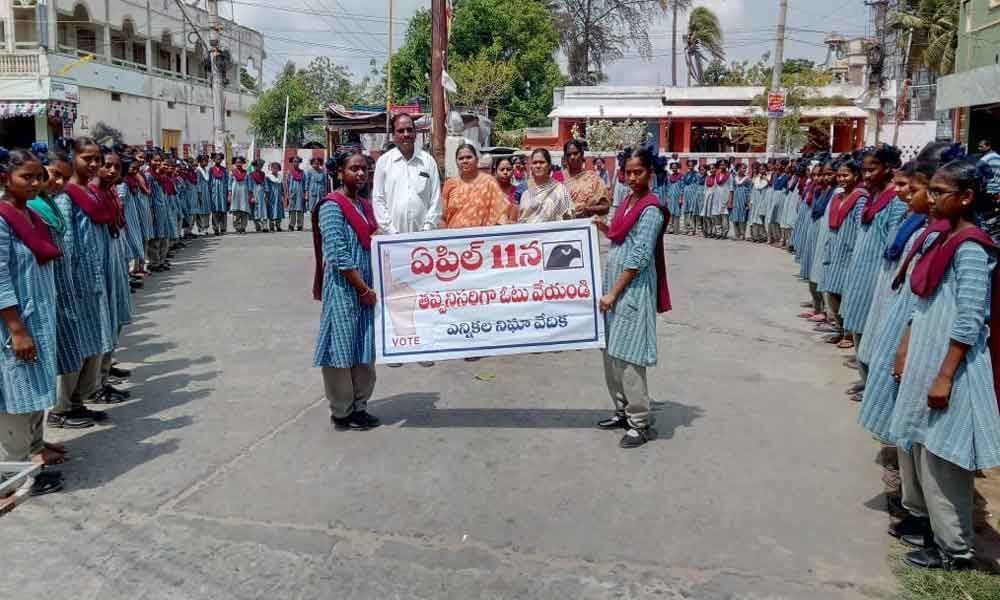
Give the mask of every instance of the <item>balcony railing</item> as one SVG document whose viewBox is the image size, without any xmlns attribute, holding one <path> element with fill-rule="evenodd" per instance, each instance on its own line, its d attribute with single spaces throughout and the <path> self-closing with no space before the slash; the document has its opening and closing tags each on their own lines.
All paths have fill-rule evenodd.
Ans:
<svg viewBox="0 0 1000 600">
<path fill-rule="evenodd" d="M 37 76 L 41 74 L 41 70 L 40 57 L 39 53 L 5 53 L 0 55 L 0 77 L 14 77 Z"/>
</svg>

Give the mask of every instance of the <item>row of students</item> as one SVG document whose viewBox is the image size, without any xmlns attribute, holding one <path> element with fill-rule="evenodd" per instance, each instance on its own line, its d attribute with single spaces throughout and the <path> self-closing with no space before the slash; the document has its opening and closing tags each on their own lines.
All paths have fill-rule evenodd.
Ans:
<svg viewBox="0 0 1000 600">
<path fill-rule="evenodd" d="M 797 221 L 794 236 L 800 277 L 809 284 L 810 309 L 801 315 L 814 321 L 845 348 L 854 347 L 857 356 L 847 364 L 859 370 L 860 380 L 846 392 L 860 404 L 859 423 L 883 445 L 889 470 L 899 481 L 902 518 L 890 526 L 889 533 L 913 549 L 904 559 L 917 568 L 972 569 L 975 549 L 972 525 L 975 470 L 1000 467 L 1000 413 L 995 376 L 1000 375 L 1000 336 L 991 336 L 989 321 L 1000 307 L 992 302 L 999 289 L 995 278 L 998 247 L 978 225 L 978 215 L 995 213 L 995 202 L 986 189 L 992 175 L 985 166 L 965 159 L 956 145 L 930 144 L 914 161 L 899 167 L 899 151 L 885 146 L 836 159 L 825 157 L 811 169 L 805 201 L 807 216 Z"/>
<path fill-rule="evenodd" d="M 156 194 L 159 182 L 136 183 L 140 170 L 134 153 L 102 147 L 89 138 L 78 138 L 65 148 L 50 151 L 41 143 L 28 150 L 0 151 L 0 295 L 0 331 L 7 342 L 0 358 L 0 461 L 39 462 L 46 468 L 30 482 L 30 493 L 37 495 L 58 491 L 64 485 L 60 474 L 49 467 L 66 461 L 66 446 L 44 442 L 44 427 L 80 429 L 108 420 L 108 413 L 86 406 L 95 403 L 113 404 L 126 400 L 130 394 L 111 385 L 129 377 L 131 372 L 114 367 L 113 356 L 124 327 L 133 320 L 129 261 L 140 260 L 145 239 L 156 226 L 155 214 L 145 218 L 136 206 L 129 207 L 128 192 Z M 157 155 L 150 159 L 150 170 L 161 177 Z M 179 213 L 168 214 L 171 223 Z"/>
</svg>

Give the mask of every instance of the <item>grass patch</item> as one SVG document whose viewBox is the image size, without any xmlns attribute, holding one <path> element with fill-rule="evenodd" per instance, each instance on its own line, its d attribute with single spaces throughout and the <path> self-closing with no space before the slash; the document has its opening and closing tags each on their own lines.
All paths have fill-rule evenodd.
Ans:
<svg viewBox="0 0 1000 600">
<path fill-rule="evenodd" d="M 901 559 L 907 550 L 901 546 L 892 553 L 890 560 L 894 562 L 894 570 L 899 580 L 900 587 L 899 600 L 1000 600 L 1000 577 L 986 572 L 976 571 L 947 572 L 939 570 L 927 570 L 908 567 Z"/>
</svg>

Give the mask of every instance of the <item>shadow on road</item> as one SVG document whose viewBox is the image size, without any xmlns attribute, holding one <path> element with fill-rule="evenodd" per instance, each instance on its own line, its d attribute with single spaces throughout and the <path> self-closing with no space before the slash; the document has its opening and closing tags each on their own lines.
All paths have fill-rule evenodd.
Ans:
<svg viewBox="0 0 1000 600">
<path fill-rule="evenodd" d="M 527 408 L 439 408 L 435 406 L 440 397 L 438 393 L 408 393 L 388 397 L 371 403 L 372 410 L 384 423 L 397 425 L 404 428 L 477 428 L 552 429 L 592 429 L 598 421 L 609 416 L 609 409 L 551 409 Z M 677 427 L 690 427 L 695 420 L 704 415 L 703 408 L 666 401 L 653 402 L 653 408 L 658 439 L 671 439 Z"/>
</svg>

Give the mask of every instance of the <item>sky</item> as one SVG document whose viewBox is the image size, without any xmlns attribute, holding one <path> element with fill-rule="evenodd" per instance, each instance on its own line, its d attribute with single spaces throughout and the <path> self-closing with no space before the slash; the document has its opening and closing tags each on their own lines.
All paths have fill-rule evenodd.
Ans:
<svg viewBox="0 0 1000 600">
<path fill-rule="evenodd" d="M 327 56 L 350 69 L 359 78 L 370 70 L 369 62 L 374 58 L 380 65 L 385 62 L 389 43 L 389 0 L 233 0 L 220 2 L 220 14 L 263 33 L 268 57 L 264 64 L 265 81 L 269 82 L 288 59 L 303 67 L 315 56 Z M 825 35 L 831 31 L 850 36 L 866 34 L 868 11 L 863 0 L 789 0 L 788 25 L 785 58 L 805 58 L 820 62 L 826 58 Z M 719 16 L 723 29 L 727 60 L 755 60 L 774 48 L 779 0 L 696 0 L 695 4 L 709 7 Z M 650 23 L 652 58 L 641 57 L 631 48 L 625 57 L 605 68 L 610 84 L 627 85 L 668 85 L 670 81 L 670 20 L 665 14 Z M 430 6 L 430 0 L 393 0 L 392 42 L 395 49 L 404 42 L 407 21 L 418 8 Z M 678 55 L 678 85 L 685 85 L 684 57 Z M 687 18 L 681 16 L 678 26 L 680 39 Z"/>
</svg>

